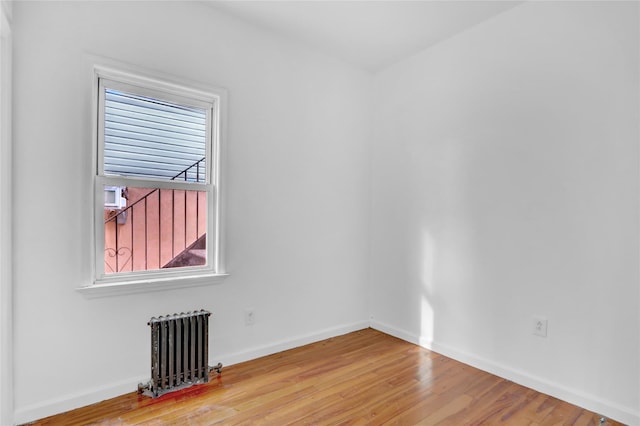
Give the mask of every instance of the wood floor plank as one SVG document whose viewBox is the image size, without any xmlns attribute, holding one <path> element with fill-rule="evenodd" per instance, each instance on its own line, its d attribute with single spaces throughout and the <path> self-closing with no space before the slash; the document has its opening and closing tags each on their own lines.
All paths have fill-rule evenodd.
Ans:
<svg viewBox="0 0 640 426">
<path fill-rule="evenodd" d="M 367 329 L 224 368 L 221 376 L 212 376 L 209 383 L 188 388 L 153 399 L 133 392 L 113 399 L 31 423 L 35 426 L 78 426 L 191 425 L 196 426 L 235 425 L 441 425 L 445 426 L 478 425 L 548 426 L 553 425 L 600 426 L 600 415 L 521 386 L 374 330 Z M 606 426 L 622 425 L 609 419 Z"/>
<path fill-rule="evenodd" d="M 454 415 L 464 410 L 469 406 L 473 399 L 473 398 L 465 394 L 461 394 L 426 417 L 417 424 L 422 425 L 428 425 L 441 424 L 453 415 Z"/>
</svg>

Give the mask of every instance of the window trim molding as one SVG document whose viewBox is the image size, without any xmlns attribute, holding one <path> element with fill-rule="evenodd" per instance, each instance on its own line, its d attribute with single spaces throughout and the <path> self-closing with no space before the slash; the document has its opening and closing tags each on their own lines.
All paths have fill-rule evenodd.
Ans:
<svg viewBox="0 0 640 426">
<path fill-rule="evenodd" d="M 184 274 L 177 277 L 166 277 L 151 279 L 142 279 L 109 283 L 105 284 L 97 284 L 75 289 L 89 299 L 95 298 L 135 294 L 159 291 L 221 284 L 229 275 L 225 273 L 211 273 L 200 275 L 188 275 Z"/>
<path fill-rule="evenodd" d="M 228 275 L 225 270 L 224 189 L 223 181 L 224 171 L 222 144 L 226 140 L 227 92 L 224 88 L 207 86 L 171 76 L 164 75 L 113 61 L 93 57 L 88 59 L 91 76 L 91 102 L 92 120 L 90 129 L 91 133 L 91 209 L 92 213 L 90 222 L 91 281 L 75 289 L 89 298 L 217 284 L 221 283 Z M 208 218 L 208 232 L 213 233 L 215 238 L 210 238 L 210 264 L 206 267 L 183 268 L 169 271 L 145 271 L 117 274 L 108 277 L 104 275 L 100 276 L 98 245 L 101 239 L 97 230 L 98 221 L 103 220 L 103 196 L 98 196 L 97 188 L 107 182 L 117 182 L 120 178 L 101 176 L 99 167 L 101 143 L 98 132 L 100 108 L 99 89 L 101 80 L 115 81 L 147 90 L 162 92 L 179 99 L 187 97 L 199 102 L 213 103 L 211 134 L 211 144 L 207 148 L 208 160 L 210 164 L 206 183 L 194 186 L 189 185 L 190 189 L 207 189 L 212 201 L 208 203 L 212 215 Z M 127 178 L 128 182 L 139 182 L 142 186 L 152 184 L 159 187 L 166 186 L 162 180 Z"/>
</svg>

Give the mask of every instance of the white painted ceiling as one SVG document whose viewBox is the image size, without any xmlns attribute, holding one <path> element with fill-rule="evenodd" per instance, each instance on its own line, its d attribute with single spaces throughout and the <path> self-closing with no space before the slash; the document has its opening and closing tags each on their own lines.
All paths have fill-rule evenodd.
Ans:
<svg viewBox="0 0 640 426">
<path fill-rule="evenodd" d="M 235 17 L 286 37 L 294 38 L 313 48 L 346 61 L 367 71 L 375 72 L 427 48 L 521 3 L 520 1 L 435 1 L 431 0 L 413 1 L 392 0 L 362 1 L 333 1 L 329 0 L 303 1 L 236 1 L 210 0 L 212 6 Z"/>
</svg>

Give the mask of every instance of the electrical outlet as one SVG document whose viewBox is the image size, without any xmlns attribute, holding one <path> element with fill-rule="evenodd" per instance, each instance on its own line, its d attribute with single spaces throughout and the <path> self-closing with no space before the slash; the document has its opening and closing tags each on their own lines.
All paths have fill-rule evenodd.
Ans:
<svg viewBox="0 0 640 426">
<path fill-rule="evenodd" d="M 255 313 L 253 309 L 249 308 L 246 308 L 244 312 L 245 325 L 250 326 L 248 325 L 253 325 L 255 322 Z"/>
<path fill-rule="evenodd" d="M 543 337 L 547 337 L 547 333 L 548 321 L 546 318 L 539 316 L 535 316 L 533 317 L 532 326 L 532 333 L 535 335 Z"/>
</svg>

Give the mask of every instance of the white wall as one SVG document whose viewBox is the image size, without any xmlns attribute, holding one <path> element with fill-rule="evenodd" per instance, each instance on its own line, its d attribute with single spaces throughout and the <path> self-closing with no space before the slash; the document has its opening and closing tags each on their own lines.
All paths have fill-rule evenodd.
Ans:
<svg viewBox="0 0 640 426">
<path fill-rule="evenodd" d="M 640 424 L 638 192 L 638 96 L 639 92 L 638 45 L 638 4 L 627 2 L 537 2 L 521 5 L 377 74 L 373 160 L 371 306 L 374 326 L 576 403 L 632 424 Z M 532 315 L 548 317 L 548 338 L 532 336 Z"/>
<path fill-rule="evenodd" d="M 151 316 L 202 308 L 212 310 L 210 362 L 230 363 L 368 326 L 365 293 L 368 195 L 368 147 L 371 76 L 235 21 L 198 2 L 17 2 L 14 8 L 14 55 L 15 331 L 15 422 L 23 422 L 136 389 L 136 382 L 149 379 L 149 330 L 146 323 Z M 217 286 L 88 300 L 74 289 L 90 282 L 91 131 L 90 124 L 90 75 L 86 74 L 85 59 L 91 53 L 207 85 L 225 87 L 229 92 L 227 156 L 227 270 L 232 276 Z M 243 309 L 249 306 L 255 310 L 256 325 L 244 326 Z"/>
<path fill-rule="evenodd" d="M 12 322 L 12 221 L 12 166 L 11 122 L 12 88 L 11 70 L 12 66 L 12 33 L 11 29 L 12 11 L 12 3 L 2 0 L 0 4 L 0 425 L 11 424 L 13 413 Z"/>
</svg>

